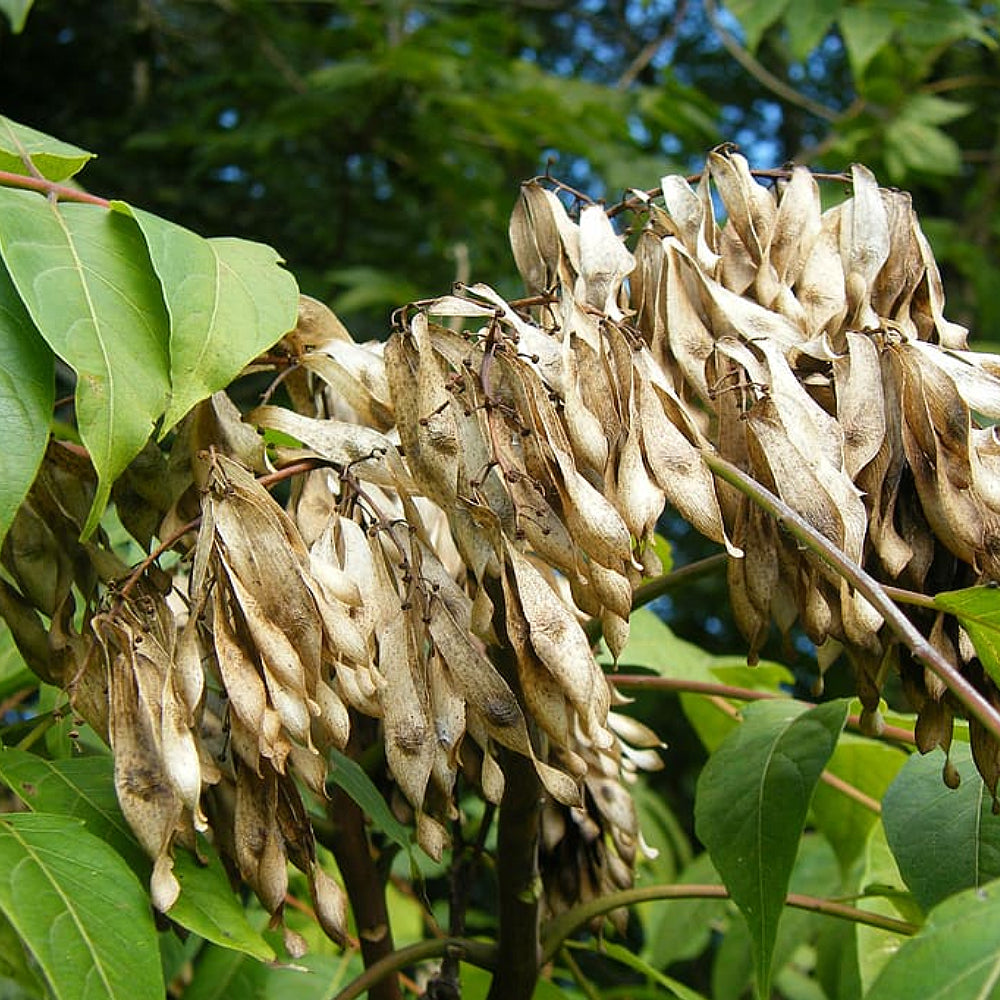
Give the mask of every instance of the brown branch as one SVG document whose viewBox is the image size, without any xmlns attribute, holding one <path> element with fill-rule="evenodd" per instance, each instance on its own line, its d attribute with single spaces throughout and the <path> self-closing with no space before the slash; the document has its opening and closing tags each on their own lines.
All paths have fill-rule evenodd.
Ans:
<svg viewBox="0 0 1000 1000">
<path fill-rule="evenodd" d="M 729 893 L 724 885 L 704 884 L 663 884 L 625 890 L 587 901 L 559 915 L 548 924 L 543 940 L 542 962 L 548 962 L 553 958 L 567 938 L 578 929 L 593 920 L 620 907 L 653 901 L 684 899 L 729 899 Z M 920 929 L 916 924 L 871 912 L 840 902 L 807 895 L 791 893 L 786 896 L 786 905 L 839 918 L 889 931 L 900 935 L 911 936 Z"/>
<path fill-rule="evenodd" d="M 712 452 L 703 451 L 704 460 L 715 475 L 727 482 L 776 519 L 786 530 L 827 563 L 880 613 L 888 626 L 909 649 L 913 656 L 933 672 L 945 685 L 966 711 L 986 728 L 994 738 L 1000 741 L 1000 714 L 925 638 L 887 595 L 883 586 L 844 554 L 840 549 L 789 506 L 741 469 Z"/>
<path fill-rule="evenodd" d="M 48 180 L 44 178 L 25 175 L 0 170 L 0 186 L 31 190 L 49 196 L 55 197 L 57 201 L 71 201 L 97 205 L 104 208 L 108 209 L 112 206 L 108 200 L 75 188 Z"/>
<path fill-rule="evenodd" d="M 749 701 L 781 698 L 786 696 L 779 692 L 741 687 L 704 681 L 639 674 L 614 674 L 612 679 L 617 689 L 656 689 L 677 693 L 688 693 Z M 883 725 L 878 736 L 884 740 L 914 745 L 915 739 L 912 731 L 897 726 Z M 847 726 L 858 731 L 862 731 L 860 716 L 855 714 L 848 717 Z"/>
</svg>

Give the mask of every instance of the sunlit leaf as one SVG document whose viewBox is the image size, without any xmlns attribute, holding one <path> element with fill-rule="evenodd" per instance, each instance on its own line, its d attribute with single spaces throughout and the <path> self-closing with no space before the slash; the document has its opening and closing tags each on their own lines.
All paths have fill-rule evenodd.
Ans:
<svg viewBox="0 0 1000 1000">
<path fill-rule="evenodd" d="M 109 496 L 111 485 L 143 446 L 163 408 L 168 388 L 167 319 L 158 284 L 139 230 L 131 220 L 92 204 L 56 204 L 30 192 L 0 188 L 0 254 L 28 311 L 45 340 L 77 373 L 76 414 L 81 436 L 99 476 L 99 489 L 83 532 L 84 538 L 94 530 Z"/>
<path fill-rule="evenodd" d="M 53 997 L 69 1000 L 130 1000 L 138 996 L 162 996 L 164 991 L 154 924 L 146 894 L 132 872 L 113 850 L 85 830 L 79 821 L 63 816 L 32 814 L 9 814 L 0 819 L 0 908 L 29 950 Z"/>
<path fill-rule="evenodd" d="M 0 115 L 0 170 L 25 175 L 31 173 L 27 160 L 39 174 L 51 181 L 60 182 L 74 175 L 92 158 L 93 154 Z M 34 0 L 0 0 L 0 8 L 11 20 L 15 34 L 19 31 Z"/>
<path fill-rule="evenodd" d="M 777 700 L 758 702 L 744 710 L 744 720 L 709 759 L 698 782 L 695 813 L 697 836 L 705 843 L 720 874 L 750 928 L 755 959 L 757 987 L 761 996 L 769 996 L 772 952 L 799 841 L 816 782 L 833 751 L 847 715 L 847 701 L 834 701 L 807 710 L 799 703 Z"/>
<path fill-rule="evenodd" d="M 270 247 L 244 240 L 225 238 L 205 239 L 182 227 L 143 210 L 115 202 L 114 208 L 134 218 L 146 241 L 154 270 L 159 279 L 170 320 L 170 367 L 171 395 L 160 433 L 165 433 L 196 403 L 229 384 L 248 362 L 274 343 L 295 325 L 298 300 L 297 284 L 291 274 L 279 266 L 281 259 Z"/>
<path fill-rule="evenodd" d="M 111 758 L 91 756 L 50 761 L 16 748 L 2 748 L 0 752 L 0 779 L 31 809 L 40 813 L 57 814 L 82 820 L 89 832 L 112 847 L 144 881 L 148 878 L 151 865 L 121 813 L 115 793 Z M 241 904 L 233 892 L 218 857 L 203 845 L 209 863 L 202 865 L 187 851 L 176 850 L 174 872 L 181 885 L 181 893 L 168 915 L 179 925 L 208 940 L 267 962 L 275 957 L 271 948 L 248 922 Z"/>
<path fill-rule="evenodd" d="M 864 894 L 855 904 L 861 909 L 887 917 L 910 919 L 920 915 L 909 912 L 909 907 L 915 909 L 917 904 L 905 892 L 905 886 L 887 842 L 882 824 L 877 824 L 872 827 L 861 858 L 858 891 Z M 858 974 L 863 987 L 868 988 L 900 946 L 903 940 L 901 936 L 883 928 L 860 924 L 854 928 L 857 945 Z"/>
<path fill-rule="evenodd" d="M 1000 883 L 995 881 L 983 887 L 967 890 L 945 900 L 928 915 L 927 923 L 918 934 L 903 943 L 894 957 L 885 967 L 866 996 L 868 1000 L 910 1000 L 918 996 L 925 1000 L 987 1000 L 1000 996 Z"/>
<path fill-rule="evenodd" d="M 889 41 L 895 28 L 895 23 L 891 13 L 883 7 L 852 5 L 843 9 L 839 15 L 838 22 L 848 53 L 855 77 L 862 77 L 869 63 L 878 51 Z"/>
<path fill-rule="evenodd" d="M 568 946 L 576 950 L 584 950 L 599 955 L 603 955 L 622 964 L 659 985 L 662 989 L 663 995 L 676 998 L 676 1000 L 705 1000 L 704 996 L 673 977 L 667 976 L 625 947 L 610 941 L 603 940 L 586 944 L 575 942 L 568 942 Z"/>
<path fill-rule="evenodd" d="M 0 424 L 4 429 L 4 446 L 0 454 L 0 543 L 4 537 L 37 472 L 47 443 L 54 395 L 54 365 L 52 352 L 39 334 L 26 311 L 4 267 L 0 261 Z"/>
<path fill-rule="evenodd" d="M 1000 684 L 1000 589 L 992 587 L 974 587 L 963 590 L 937 593 L 934 598 L 936 606 L 957 616 L 971 639 L 984 668 L 996 683 Z"/>
</svg>

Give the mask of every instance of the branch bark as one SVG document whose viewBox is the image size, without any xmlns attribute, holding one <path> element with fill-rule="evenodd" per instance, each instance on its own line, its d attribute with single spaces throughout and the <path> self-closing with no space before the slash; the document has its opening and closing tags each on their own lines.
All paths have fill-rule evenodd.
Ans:
<svg viewBox="0 0 1000 1000">
<path fill-rule="evenodd" d="M 395 952 L 386 902 L 384 881 L 378 870 L 367 834 L 363 811 L 341 787 L 337 786 L 331 790 L 327 812 L 333 824 L 330 846 L 342 876 L 356 924 L 364 964 L 367 971 L 388 961 Z M 369 1000 L 402 1000 L 396 975 L 383 975 L 369 985 Z M 351 731 L 357 734 L 357 725 Z"/>
</svg>

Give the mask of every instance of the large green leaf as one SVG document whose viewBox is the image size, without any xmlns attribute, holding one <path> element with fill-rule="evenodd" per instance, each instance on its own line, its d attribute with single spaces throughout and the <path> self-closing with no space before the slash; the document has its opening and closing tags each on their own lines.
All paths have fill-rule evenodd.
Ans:
<svg viewBox="0 0 1000 1000">
<path fill-rule="evenodd" d="M 729 735 L 709 759 L 698 781 L 695 811 L 696 831 L 750 928 L 755 960 L 757 988 L 761 996 L 769 996 L 772 955 L 777 929 L 813 791 L 823 769 L 831 755 L 847 716 L 847 701 L 839 700 L 808 709 L 789 700 L 761 701 L 745 709 L 743 723 Z"/>
<path fill-rule="evenodd" d="M 887 789 L 907 759 L 904 752 L 889 744 L 844 733 L 827 765 L 826 770 L 877 801 L 881 800 Z M 875 812 L 826 783 L 817 786 L 812 805 L 812 815 L 817 827 L 831 844 L 845 873 L 863 850 L 870 830 L 878 818 Z"/>
<path fill-rule="evenodd" d="M 996 683 L 1000 685 L 1000 588 L 983 586 L 954 591 L 942 592 L 935 596 L 934 601 L 936 606 L 957 616 L 970 637 L 984 668 Z"/>
<path fill-rule="evenodd" d="M 143 880 L 148 879 L 151 864 L 130 830 L 120 810 L 114 790 L 112 761 L 109 756 L 73 758 L 50 761 L 16 748 L 1 748 L 0 753 L 0 780 L 14 791 L 28 807 L 39 812 L 75 817 L 83 821 L 89 831 L 114 849 Z M 243 907 L 233 892 L 221 863 L 213 851 L 203 847 L 208 862 L 204 865 L 183 849 L 176 849 L 174 873 L 181 885 L 181 893 L 168 915 L 179 925 L 205 939 L 265 961 L 274 960 L 273 950 L 247 920 Z"/>
<path fill-rule="evenodd" d="M 57 204 L 30 192 L 0 188 L 0 254 L 28 311 L 45 340 L 77 373 L 76 415 L 81 438 L 99 475 L 98 492 L 83 532 L 84 538 L 94 531 L 108 498 L 112 482 L 140 451 L 162 411 L 169 387 L 167 344 L 169 327 L 160 289 L 141 234 L 132 219 L 90 204 Z"/>
<path fill-rule="evenodd" d="M 37 813 L 55 814 L 80 820 L 91 834 L 111 847 L 139 874 L 148 862 L 119 808 L 113 783 L 113 763 L 110 756 L 93 756 L 48 760 L 27 751 L 12 747 L 2 747 L 0 751 L 0 781 L 12 790 L 28 808 Z"/>
<path fill-rule="evenodd" d="M 36 474 L 46 447 L 54 397 L 54 361 L 52 352 L 33 324 L 0 260 L 0 426 L 4 431 L 4 443 L 0 455 L 0 544 L 3 539 Z"/>
<path fill-rule="evenodd" d="M 0 170 L 23 175 L 31 174 L 29 164 L 46 179 L 57 182 L 67 179 L 78 172 L 94 154 L 62 141 L 0 115 Z M 0 9 L 7 13 L 17 31 L 19 17 L 22 22 L 31 4 L 30 0 L 0 0 Z"/>
<path fill-rule="evenodd" d="M 892 13 L 883 6 L 868 6 L 855 5 L 843 8 L 838 19 L 839 26 L 855 77 L 860 80 L 869 63 L 879 50 L 888 43 L 896 27 Z"/>
<path fill-rule="evenodd" d="M 117 202 L 113 207 L 135 219 L 146 240 L 170 318 L 170 365 L 171 395 L 161 432 L 169 430 L 194 404 L 229 384 L 246 364 L 295 326 L 299 294 L 294 277 L 280 265 L 281 258 L 266 245 L 230 238 L 205 239 L 187 229 L 142 210 Z"/>
<path fill-rule="evenodd" d="M 133 1000 L 137 997 L 161 997 L 164 992 L 156 934 L 146 893 L 124 861 L 108 846 L 86 831 L 80 822 L 69 817 L 32 814 L 11 814 L 0 818 L 0 908 L 30 952 L 52 995 L 60 1000 Z"/>
<path fill-rule="evenodd" d="M 956 743 L 951 752 L 951 759 L 962 778 L 961 786 L 954 790 L 945 786 L 941 777 L 942 756 L 936 752 L 926 756 L 914 755 L 906 763 L 884 797 L 882 817 L 889 843 L 906 884 L 926 911 L 957 891 L 979 886 L 1000 876 L 1000 823 L 992 814 L 992 801 L 978 775 L 968 746 Z"/>
<path fill-rule="evenodd" d="M 989 1000 L 1000 997 L 1000 883 L 993 882 L 984 887 L 967 890 L 949 898 L 932 910 L 925 925 L 917 935 L 904 942 L 873 985 L 866 1000 L 976 1000 Z"/>
</svg>

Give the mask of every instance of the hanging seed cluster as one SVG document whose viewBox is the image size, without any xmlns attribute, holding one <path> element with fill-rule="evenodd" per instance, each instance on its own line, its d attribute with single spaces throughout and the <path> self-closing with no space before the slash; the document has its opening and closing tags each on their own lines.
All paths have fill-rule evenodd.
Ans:
<svg viewBox="0 0 1000 1000">
<path fill-rule="evenodd" d="M 880 686 L 899 655 L 876 610 L 731 487 L 716 482 L 703 456 L 718 453 L 770 489 L 850 558 L 883 581 L 926 592 L 1000 577 L 1000 439 L 977 415 L 1000 419 L 1000 359 L 967 352 L 964 330 L 944 320 L 941 278 L 906 195 L 880 189 L 867 169 L 854 167 L 851 198 L 824 213 L 814 177 L 798 167 L 773 188 L 759 184 L 738 153 L 713 152 L 698 185 L 667 176 L 658 195 L 637 196 L 643 224 L 627 245 L 601 206 L 585 205 L 574 218 L 547 185 L 526 184 L 511 219 L 511 244 L 530 297 L 512 304 L 481 283 L 403 310 L 386 345 L 356 345 L 332 314 L 308 299 L 284 347 L 296 363 L 283 381 L 293 407 L 260 406 L 246 421 L 301 443 L 278 451 L 279 464 L 307 457 L 322 466 L 298 477 L 286 512 L 249 470 L 264 471 L 260 442 L 221 394 L 201 407 L 186 431 L 200 497 L 201 524 L 194 547 L 182 626 L 160 593 L 148 588 L 97 620 L 105 651 L 117 786 L 125 813 L 156 863 L 152 890 L 161 908 L 176 897 L 170 846 L 205 829 L 276 918 L 280 915 L 290 860 L 310 878 L 318 916 L 333 938 L 344 936 L 344 894 L 319 866 L 303 794 L 324 798 L 328 748 L 361 750 L 375 719 L 395 797 L 428 854 L 440 857 L 456 812 L 459 776 L 493 804 L 503 801 L 505 753 L 530 759 L 545 795 L 540 848 L 551 910 L 630 884 L 641 838 L 626 780 L 638 769 L 660 766 L 656 735 L 613 709 L 620 700 L 595 658 L 581 622 L 597 618 L 614 657 L 625 647 L 633 594 L 641 580 L 662 571 L 651 541 L 665 504 L 727 550 L 732 607 L 755 657 L 773 621 L 786 632 L 799 622 L 818 647 L 821 668 L 845 650 L 855 665 L 865 713 L 874 722 Z M 949 745 L 952 708 L 938 680 L 902 664 L 920 714 L 920 746 Z M 931 641 L 999 702 L 962 633 L 941 618 L 928 624 Z M 973 726 L 975 757 L 992 791 L 1000 774 L 1000 752 Z"/>
</svg>

